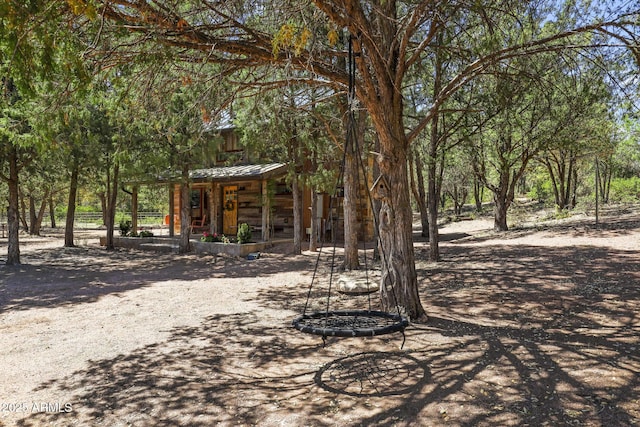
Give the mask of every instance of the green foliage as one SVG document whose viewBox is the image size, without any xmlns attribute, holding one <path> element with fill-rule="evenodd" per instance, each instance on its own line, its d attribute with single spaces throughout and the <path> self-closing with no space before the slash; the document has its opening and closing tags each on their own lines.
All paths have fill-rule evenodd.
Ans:
<svg viewBox="0 0 640 427">
<path fill-rule="evenodd" d="M 152 232 L 148 230 L 143 230 L 138 233 L 139 237 L 152 237 L 154 236 L 153 232 Z"/>
<path fill-rule="evenodd" d="M 220 235 L 216 233 L 211 233 L 207 231 L 204 231 L 200 239 L 203 242 L 221 242 L 224 235 Z"/>
<path fill-rule="evenodd" d="M 239 225 L 237 233 L 237 241 L 241 244 L 250 242 L 252 238 L 252 232 L 250 227 L 247 223 L 243 223 Z"/>
<path fill-rule="evenodd" d="M 335 104 L 326 100 L 322 102 L 315 100 L 323 98 L 326 94 L 321 90 L 296 86 L 292 86 L 285 89 L 263 93 L 251 98 L 243 100 L 234 105 L 235 118 L 234 122 L 241 131 L 241 145 L 262 161 L 289 161 L 291 175 L 295 174 L 300 181 L 319 191 L 326 191 L 334 187 L 338 168 L 335 161 L 341 157 L 336 148 L 343 140 L 343 132 L 340 119 L 336 114 L 339 110 Z M 299 170 L 301 165 L 305 165 L 303 175 Z"/>
<path fill-rule="evenodd" d="M 569 218 L 572 214 L 571 210 L 569 209 L 563 209 L 557 206 L 556 207 L 554 217 L 556 220 Z"/>
<path fill-rule="evenodd" d="M 616 178 L 612 179 L 610 193 L 609 197 L 611 202 L 638 202 L 640 199 L 640 177 L 636 176 L 629 178 Z"/>
<path fill-rule="evenodd" d="M 534 200 L 545 203 L 551 202 L 553 199 L 553 186 L 551 181 L 548 175 L 538 174 L 530 178 L 529 183 L 531 187 L 527 194 L 527 197 L 532 200 Z"/>
<path fill-rule="evenodd" d="M 132 222 L 129 220 L 121 220 L 119 226 L 119 231 L 121 236 L 128 236 L 132 228 Z"/>
<path fill-rule="evenodd" d="M 616 147 L 615 153 L 613 157 L 613 161 L 616 174 L 620 177 L 627 178 L 640 175 L 640 123 L 637 119 L 625 118 L 622 124 L 622 136 L 621 140 Z"/>
</svg>

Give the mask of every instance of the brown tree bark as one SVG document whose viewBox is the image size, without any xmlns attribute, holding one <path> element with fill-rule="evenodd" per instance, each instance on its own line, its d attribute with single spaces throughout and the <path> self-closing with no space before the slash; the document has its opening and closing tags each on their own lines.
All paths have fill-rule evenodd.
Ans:
<svg viewBox="0 0 640 427">
<path fill-rule="evenodd" d="M 25 199 L 23 192 L 19 189 L 18 192 L 19 196 L 20 210 L 19 219 L 22 225 L 25 232 L 29 232 L 29 225 L 26 219 L 27 215 L 27 209 Z"/>
<path fill-rule="evenodd" d="M 358 72 L 362 75 L 363 86 L 359 87 L 360 98 L 371 118 L 380 142 L 380 153 L 378 160 L 381 174 L 387 182 L 389 192 L 381 199 L 381 206 L 379 216 L 379 231 L 381 263 L 381 284 L 380 289 L 381 303 L 383 310 L 391 312 L 398 310 L 413 321 L 423 322 L 428 318 L 419 298 L 413 241 L 413 213 L 410 201 L 410 187 L 407 164 L 408 160 L 409 141 L 405 131 L 403 116 L 403 97 L 399 87 L 394 79 L 402 72 L 396 68 L 400 63 L 398 46 L 395 42 L 397 24 L 392 18 L 379 21 L 380 36 L 377 41 L 380 46 L 372 46 L 373 40 L 355 37 L 352 42 Z M 386 70 L 386 74 L 377 74 L 378 80 L 373 79 L 363 53 L 364 45 L 371 52 L 382 50 L 386 55 L 372 59 L 378 67 Z M 386 2 L 382 7 L 384 16 L 391 17 L 395 16 L 396 11 L 394 2 Z M 358 33 L 354 27 L 353 33 Z"/>
<path fill-rule="evenodd" d="M 131 193 L 131 198 L 132 232 L 134 233 L 138 233 L 138 227 L 139 229 L 138 222 L 138 186 L 133 186 Z"/>
<path fill-rule="evenodd" d="M 74 230 L 75 214 L 79 172 L 79 165 L 76 158 L 72 167 L 68 198 L 66 219 L 65 228 L 65 234 L 64 247 L 74 247 Z"/>
<path fill-rule="evenodd" d="M 412 210 L 410 204 L 409 181 L 406 167 L 399 167 L 400 163 L 406 165 L 406 151 L 400 150 L 390 151 L 388 141 L 381 137 L 382 156 L 379 160 L 381 173 L 389 184 L 389 191 L 380 198 L 381 202 L 379 221 L 379 232 L 382 267 L 381 285 L 380 289 L 382 306 L 384 310 L 391 312 L 398 310 L 413 321 L 426 321 L 426 314 L 419 298 L 415 265 L 415 259 L 412 235 Z"/>
<path fill-rule="evenodd" d="M 104 226 L 108 225 L 107 224 L 107 205 L 108 205 L 107 201 L 107 197 L 105 193 L 106 192 L 100 192 L 98 195 L 99 198 L 101 203 L 102 221 Z"/>
<path fill-rule="evenodd" d="M 310 225 L 309 246 L 309 251 L 316 252 L 318 248 L 319 228 L 320 216 L 317 214 L 319 205 L 318 200 L 318 195 L 312 188 L 311 193 L 311 202 Z"/>
<path fill-rule="evenodd" d="M 119 162 L 115 161 L 112 167 L 109 161 L 106 169 L 107 177 L 107 181 L 105 197 L 106 205 L 105 213 L 106 227 L 106 250 L 115 250 L 114 238 L 116 206 L 118 189 L 119 173 Z"/>
<path fill-rule="evenodd" d="M 46 189 L 43 198 L 40 203 L 40 206 L 36 215 L 35 210 L 35 200 L 33 207 L 34 212 L 33 217 L 33 221 L 30 227 L 30 234 L 39 236 L 42 227 L 42 223 L 44 216 L 50 192 L 50 189 Z"/>
<path fill-rule="evenodd" d="M 48 203 L 49 205 L 49 215 L 51 228 L 53 229 L 57 228 L 56 220 L 55 215 L 55 205 L 54 201 L 53 194 L 50 194 Z"/>
<path fill-rule="evenodd" d="M 524 166 L 517 172 L 512 173 L 510 168 L 505 161 L 500 171 L 499 181 L 498 186 L 490 186 L 489 188 L 493 191 L 494 207 L 494 230 L 499 232 L 508 231 L 507 215 L 509 207 L 510 207 L 514 200 L 515 188 L 520 177 L 524 171 Z"/>
<path fill-rule="evenodd" d="M 483 189 L 484 187 L 480 179 L 479 180 L 475 175 L 473 179 L 474 180 L 473 185 L 473 195 L 475 207 L 476 212 L 481 212 L 483 208 L 482 209 L 483 193 Z"/>
<path fill-rule="evenodd" d="M 29 225 L 28 227 L 29 231 L 29 235 L 37 235 L 36 233 L 35 226 L 37 219 L 35 198 L 32 193 L 27 196 L 29 204 L 28 213 L 29 211 Z"/>
<path fill-rule="evenodd" d="M 415 148 L 410 152 L 409 169 L 411 190 L 419 212 L 421 223 L 421 237 L 428 237 L 429 233 L 429 226 L 425 186 L 422 161 L 417 150 Z"/>
<path fill-rule="evenodd" d="M 302 192 L 301 190 L 298 176 L 296 175 L 293 179 L 292 186 L 293 208 L 294 220 L 293 218 L 294 238 L 293 253 L 297 255 L 302 253 L 303 228 L 302 215 Z"/>
<path fill-rule="evenodd" d="M 189 164 L 184 164 L 182 168 L 181 175 L 180 196 L 181 200 L 180 219 L 180 234 L 178 252 L 181 253 L 187 253 L 191 251 L 190 238 L 191 226 L 191 199 L 189 179 Z"/>
<path fill-rule="evenodd" d="M 435 114 L 432 121 L 431 127 L 431 132 L 427 157 L 427 199 L 429 227 L 429 259 L 432 261 L 440 261 L 439 244 L 439 234 L 437 222 L 438 216 L 438 203 L 440 199 L 440 195 L 437 176 L 438 169 L 437 156 L 439 134 L 438 133 L 438 115 Z"/>
<path fill-rule="evenodd" d="M 18 265 L 21 263 L 20 259 L 19 236 L 19 173 L 17 148 L 12 144 L 9 149 L 9 175 L 8 183 L 9 197 L 8 216 L 7 220 L 8 224 L 8 248 L 6 265 Z"/>
<path fill-rule="evenodd" d="M 357 212 L 359 204 L 358 195 L 358 162 L 353 144 L 357 141 L 352 141 L 351 147 L 346 147 L 348 151 L 345 155 L 344 176 L 344 197 L 343 201 L 344 221 L 344 259 L 343 268 L 346 270 L 355 270 L 359 269 L 358 248 L 358 225 Z"/>
</svg>

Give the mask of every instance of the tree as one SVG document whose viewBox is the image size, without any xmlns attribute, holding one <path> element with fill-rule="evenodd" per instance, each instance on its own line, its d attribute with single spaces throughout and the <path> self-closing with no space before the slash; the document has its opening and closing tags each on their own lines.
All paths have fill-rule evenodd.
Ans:
<svg viewBox="0 0 640 427">
<path fill-rule="evenodd" d="M 334 161 L 330 147 L 320 123 L 332 121 L 330 117 L 319 117 L 322 113 L 327 114 L 329 108 L 318 104 L 315 100 L 327 94 L 311 90 L 305 86 L 300 87 L 290 86 L 258 92 L 252 96 L 246 96 L 234 104 L 235 122 L 238 126 L 243 146 L 263 160 L 276 161 L 288 160 L 289 166 L 287 179 L 292 190 L 294 202 L 294 253 L 300 253 L 302 249 L 303 232 L 302 223 L 302 188 L 308 183 L 313 191 L 324 189 L 328 181 L 335 182 L 335 177 L 327 179 L 332 169 L 319 168 L 319 165 Z"/>
<path fill-rule="evenodd" d="M 581 64 L 577 59 L 565 54 L 563 58 L 571 61 L 554 73 L 554 84 L 547 89 L 551 94 L 553 106 L 549 114 L 551 120 L 562 125 L 555 129 L 547 148 L 540 154 L 539 161 L 546 167 L 551 181 L 556 207 L 561 210 L 574 208 L 576 204 L 576 195 L 580 167 L 586 165 L 590 168 L 594 154 L 608 159 L 614 151 L 610 143 L 613 125 L 608 105 L 611 99 L 611 90 L 605 85 L 604 74 L 600 65 Z"/>
<path fill-rule="evenodd" d="M 69 27 L 70 11 L 66 2 L 60 2 L 55 6 L 46 1 L 34 1 L 6 0 L 0 6 L 0 102 L 3 124 L 0 128 L 0 144 L 6 155 L 1 158 L 8 160 L 6 179 L 9 187 L 9 239 L 7 264 L 16 264 L 20 263 L 18 234 L 19 226 L 18 190 L 20 170 L 33 160 L 40 148 L 42 140 L 34 129 L 33 118 L 26 112 L 31 111 L 29 102 L 37 99 L 46 83 L 55 71 L 63 70 L 65 75 L 81 79 L 86 78 L 87 74 L 81 57 L 78 53 L 79 47 L 75 42 L 83 33 L 82 26 Z"/>
<path fill-rule="evenodd" d="M 519 26 L 518 16 L 510 11 L 523 2 L 510 1 L 462 2 L 422 2 L 333 0 L 315 0 L 312 5 L 301 5 L 297 2 L 261 2 L 258 6 L 239 1 L 217 3 L 198 1 L 178 4 L 171 0 L 152 2 L 134 2 L 123 0 L 96 0 L 97 15 L 113 23 L 115 28 L 127 28 L 137 33 L 141 44 L 157 43 L 187 61 L 224 64 L 229 69 L 275 66 L 306 71 L 305 83 L 330 86 L 342 91 L 348 86 L 348 74 L 335 65 L 344 52 L 334 48 L 337 32 L 345 28 L 353 37 L 357 71 L 356 94 L 371 118 L 380 142 L 379 168 L 390 186 L 388 197 L 382 201 L 379 231 L 383 249 L 383 284 L 393 286 L 401 309 L 414 320 L 426 316 L 419 299 L 412 236 L 412 221 L 407 164 L 410 143 L 437 116 L 440 106 L 458 90 L 496 64 L 515 58 L 547 51 L 592 46 L 573 44 L 578 34 L 597 32 L 633 49 L 638 10 L 624 11 L 610 19 L 602 19 L 593 13 L 584 13 L 583 17 L 592 21 L 546 35 L 524 28 L 513 37 L 501 39 L 493 37 L 504 25 Z M 466 52 L 466 65 L 445 82 L 413 129 L 406 130 L 404 124 L 404 83 L 409 71 L 430 61 L 429 51 L 436 35 L 455 22 L 461 30 L 476 32 L 481 49 Z M 381 300 L 385 309 L 396 307 L 387 286 L 382 286 Z M 254 71 L 250 76 L 260 80 L 263 74 Z M 131 43 L 120 50 L 130 50 Z M 108 52 L 112 55 L 117 51 L 115 47 Z M 629 28 L 627 34 L 619 29 Z M 252 84 L 244 79 L 242 85 Z"/>
<path fill-rule="evenodd" d="M 8 207 L 7 211 L 8 233 L 8 251 L 6 265 L 15 265 L 20 264 L 19 236 L 19 223 L 20 219 L 19 208 L 19 179 L 20 171 L 31 163 L 36 155 L 35 150 L 31 142 L 32 138 L 31 131 L 25 112 L 24 100 L 19 96 L 18 91 L 11 78 L 4 78 L 2 82 L 0 101 L 0 152 L 2 159 L 6 159 L 7 165 L 1 170 L 0 177 L 8 186 Z"/>
<path fill-rule="evenodd" d="M 516 77 L 505 73 L 496 75 L 491 91 L 497 94 L 496 106 L 497 116 L 486 125 L 485 132 L 477 141 L 476 153 L 484 146 L 487 157 L 474 164 L 476 175 L 493 194 L 494 208 L 494 230 L 499 231 L 508 231 L 507 212 L 514 200 L 517 186 L 524 174 L 530 161 L 541 151 L 552 135 L 545 119 L 550 107 L 549 100 L 545 98 L 543 88 L 529 82 L 525 83 L 524 75 Z"/>
<path fill-rule="evenodd" d="M 215 97 L 210 94 L 206 86 L 191 80 L 191 73 L 185 69 L 182 74 L 176 73 L 169 73 L 162 78 L 164 90 L 168 89 L 172 94 L 168 97 L 156 87 L 140 93 L 145 99 L 139 101 L 148 115 L 149 135 L 155 146 L 147 155 L 157 155 L 156 166 L 168 165 L 180 184 L 180 198 L 181 202 L 179 252 L 185 253 L 190 251 L 191 193 L 189 171 L 193 165 L 201 166 L 204 161 L 202 154 L 207 144 L 206 125 L 212 121 L 209 105 L 217 105 Z"/>
</svg>

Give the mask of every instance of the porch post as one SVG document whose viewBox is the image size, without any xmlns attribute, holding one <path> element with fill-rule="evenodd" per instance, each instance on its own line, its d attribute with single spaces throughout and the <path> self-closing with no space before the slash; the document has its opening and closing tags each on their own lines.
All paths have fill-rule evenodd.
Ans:
<svg viewBox="0 0 640 427">
<path fill-rule="evenodd" d="M 215 190 L 215 186 L 213 182 L 209 186 L 207 192 L 206 190 L 208 201 L 208 208 L 207 213 L 209 220 L 209 233 L 216 233 L 215 221 L 216 223 L 216 215 L 215 196 L 214 194 Z"/>
<path fill-rule="evenodd" d="M 221 187 L 219 183 L 215 182 L 213 184 L 212 206 L 211 218 L 212 228 L 213 226 L 212 232 L 220 234 L 221 230 L 221 209 L 220 205 L 221 197 L 220 193 L 221 191 Z"/>
<path fill-rule="evenodd" d="M 262 182 L 262 216 L 261 220 L 262 236 L 262 240 L 266 242 L 270 240 L 270 213 L 271 207 L 270 200 L 268 192 L 268 180 L 264 179 Z"/>
<path fill-rule="evenodd" d="M 170 183 L 169 186 L 169 236 L 174 238 L 175 232 L 175 203 L 174 196 L 175 198 L 174 189 L 175 187 L 173 183 Z"/>
<path fill-rule="evenodd" d="M 133 233 L 137 233 L 138 231 L 138 186 L 134 185 L 131 193 L 132 199 L 132 229 L 131 229 Z"/>
</svg>

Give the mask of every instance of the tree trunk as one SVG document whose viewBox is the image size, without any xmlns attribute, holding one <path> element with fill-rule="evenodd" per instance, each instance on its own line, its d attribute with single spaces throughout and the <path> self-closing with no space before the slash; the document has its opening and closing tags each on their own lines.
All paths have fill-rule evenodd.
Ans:
<svg viewBox="0 0 640 427">
<path fill-rule="evenodd" d="M 415 181 L 412 173 L 411 178 L 413 183 L 412 188 L 420 216 L 421 224 L 421 237 L 429 237 L 429 217 L 428 212 L 427 197 L 425 189 L 425 184 L 422 160 L 417 149 L 414 149 L 410 161 L 415 167 L 415 174 L 416 176 Z"/>
<path fill-rule="evenodd" d="M 560 194 L 557 181 L 554 170 L 552 165 L 551 160 L 545 157 L 544 161 L 543 161 L 547 169 L 552 184 L 552 188 L 554 193 L 554 198 L 556 206 L 560 206 Z"/>
<path fill-rule="evenodd" d="M 19 218 L 25 232 L 29 232 L 29 225 L 26 219 L 27 210 L 25 201 L 23 193 L 19 190 L 19 194 L 20 212 Z"/>
<path fill-rule="evenodd" d="M 429 259 L 432 261 L 440 261 L 439 246 L 439 233 L 437 224 L 438 212 L 438 205 L 440 198 L 436 186 L 437 165 L 435 157 L 431 157 L 431 152 L 428 164 L 428 170 L 427 201 L 429 225 Z"/>
<path fill-rule="evenodd" d="M 473 193 L 476 212 L 482 212 L 482 201 L 483 197 L 482 190 L 484 188 L 482 184 L 481 180 L 474 176 Z"/>
<path fill-rule="evenodd" d="M 429 259 L 432 261 L 440 261 L 439 246 L 439 235 L 437 222 L 438 216 L 438 203 L 440 199 L 438 180 L 438 168 L 437 155 L 439 134 L 438 131 L 438 114 L 435 114 L 433 118 L 427 156 L 427 197 L 429 228 Z"/>
<path fill-rule="evenodd" d="M 64 247 L 74 247 L 74 230 L 75 214 L 79 172 L 79 165 L 76 158 L 72 167 L 69 192 L 68 197 L 65 231 L 65 236 Z"/>
<path fill-rule="evenodd" d="M 296 256 L 302 253 L 302 238 L 303 234 L 302 209 L 302 196 L 298 177 L 296 175 L 293 179 L 292 186 L 293 208 L 294 219 L 293 223 L 294 233 L 294 239 L 293 252 Z"/>
<path fill-rule="evenodd" d="M 181 201 L 180 218 L 181 222 L 180 229 L 179 247 L 178 250 L 181 254 L 190 252 L 191 250 L 190 240 L 191 224 L 191 199 L 189 177 L 189 166 L 185 164 L 182 168 L 180 192 Z"/>
<path fill-rule="evenodd" d="M 319 224 L 321 216 L 322 215 L 318 215 L 318 198 L 319 196 L 312 188 L 311 193 L 311 201 L 310 224 L 309 247 L 309 251 L 316 252 L 319 235 Z"/>
<path fill-rule="evenodd" d="M 138 186 L 133 186 L 131 194 L 131 203 L 132 229 L 132 233 L 137 234 L 139 226 L 138 225 Z"/>
<path fill-rule="evenodd" d="M 35 226 L 37 219 L 35 203 L 35 199 L 33 195 L 29 194 L 27 197 L 29 202 L 29 210 L 28 208 L 29 216 L 29 225 L 28 227 L 29 231 L 29 235 L 37 235 L 36 233 Z"/>
<path fill-rule="evenodd" d="M 502 197 L 494 197 L 495 206 L 494 217 L 494 231 L 508 231 L 507 218 L 507 214 L 509 205 L 506 200 Z"/>
<path fill-rule="evenodd" d="M 107 197 L 104 192 L 102 192 L 97 195 L 100 199 L 101 203 L 102 221 L 104 226 L 108 225 L 107 224 L 107 210 L 108 208 Z"/>
<path fill-rule="evenodd" d="M 347 153 L 345 154 L 344 177 L 344 197 L 343 201 L 344 221 L 344 261 L 343 268 L 346 270 L 354 270 L 359 269 L 358 248 L 358 239 L 357 212 L 360 205 L 358 191 L 358 176 L 358 160 L 353 146 L 357 143 L 354 139 L 351 146 L 345 146 Z"/>
<path fill-rule="evenodd" d="M 52 194 L 50 194 L 49 197 L 49 213 L 51 228 L 53 229 L 57 228 L 56 220 L 55 215 L 55 208 L 54 199 Z"/>
<path fill-rule="evenodd" d="M 573 175 L 571 189 L 571 201 L 570 201 L 572 209 L 576 207 L 577 203 L 577 190 L 578 176 L 578 172 L 577 167 L 574 167 L 573 171 Z"/>
<path fill-rule="evenodd" d="M 613 175 L 611 168 L 610 166 L 604 180 L 604 186 L 602 194 L 602 197 L 603 203 L 607 204 L 609 203 L 609 199 L 611 184 L 612 179 Z"/>
<path fill-rule="evenodd" d="M 439 111 L 435 109 L 431 123 L 431 130 L 429 140 L 427 156 L 427 196 L 428 210 L 429 232 L 429 259 L 432 261 L 440 261 L 438 227 L 437 223 L 438 217 L 438 202 L 440 198 L 440 187 L 439 182 L 442 183 L 442 175 L 440 175 L 440 181 L 437 181 L 437 156 L 439 141 Z M 441 50 L 439 48 L 436 53 L 434 68 L 434 75 L 433 90 L 434 98 L 440 93 L 442 85 L 442 73 L 443 63 Z M 438 43 L 442 43 L 442 36 L 438 35 Z"/>
<path fill-rule="evenodd" d="M 46 188 L 44 196 L 41 202 L 40 207 L 33 223 L 31 233 L 34 235 L 40 235 L 40 231 L 42 226 L 42 223 L 44 216 L 50 191 L 50 190 Z"/>
<path fill-rule="evenodd" d="M 386 179 L 390 188 L 385 194 L 377 196 L 381 201 L 381 206 L 379 220 L 379 233 L 381 246 L 382 274 L 380 290 L 383 310 L 394 313 L 397 309 L 414 321 L 426 321 L 426 314 L 419 299 L 412 234 L 412 212 L 410 201 L 409 181 L 407 171 L 407 163 L 406 150 L 398 149 L 398 146 L 407 147 L 403 144 L 389 144 L 381 140 L 383 150 L 380 165 L 381 172 Z M 393 147 L 397 148 L 392 152 L 388 152 L 387 148 Z"/>
<path fill-rule="evenodd" d="M 119 174 L 119 162 L 116 161 L 113 166 L 113 173 L 111 173 L 111 167 L 107 166 L 107 182 L 106 195 L 105 199 L 106 203 L 105 217 L 106 221 L 106 250 L 114 250 L 115 248 L 114 240 L 115 220 Z"/>
<path fill-rule="evenodd" d="M 7 219 L 8 225 L 8 249 L 6 265 L 20 265 L 19 234 L 19 185 L 18 162 L 18 154 L 15 146 L 11 145 L 9 152 L 9 178 L 8 182 L 9 198 L 8 215 Z"/>
<path fill-rule="evenodd" d="M 517 177 L 514 177 L 512 181 L 509 167 L 505 163 L 499 177 L 499 186 L 496 188 L 492 188 L 494 195 L 494 230 L 499 232 L 504 231 L 508 231 L 507 218 L 507 212 L 513 200 L 513 192 L 516 191 L 510 187 L 517 182 Z"/>
<path fill-rule="evenodd" d="M 382 20 L 382 35 L 380 44 L 387 53 L 385 66 L 389 67 L 388 74 L 378 75 L 380 79 L 373 85 L 363 87 L 362 99 L 370 116 L 380 142 L 378 162 L 385 189 L 374 196 L 381 201 L 378 225 L 379 233 L 381 264 L 380 296 L 382 309 L 388 312 L 400 311 L 412 321 L 422 322 L 428 319 L 419 297 L 413 241 L 413 214 L 411 203 L 407 162 L 409 146 L 403 119 L 403 98 L 400 87 L 396 84 L 399 80 L 387 77 L 396 75 L 396 67 L 401 61 L 398 56 L 396 24 L 394 20 Z M 359 71 L 364 73 L 367 69 L 361 47 L 361 41 L 356 36 L 353 40 L 355 62 Z M 382 2 L 379 7 L 391 16 L 396 16 L 396 2 Z"/>
</svg>

